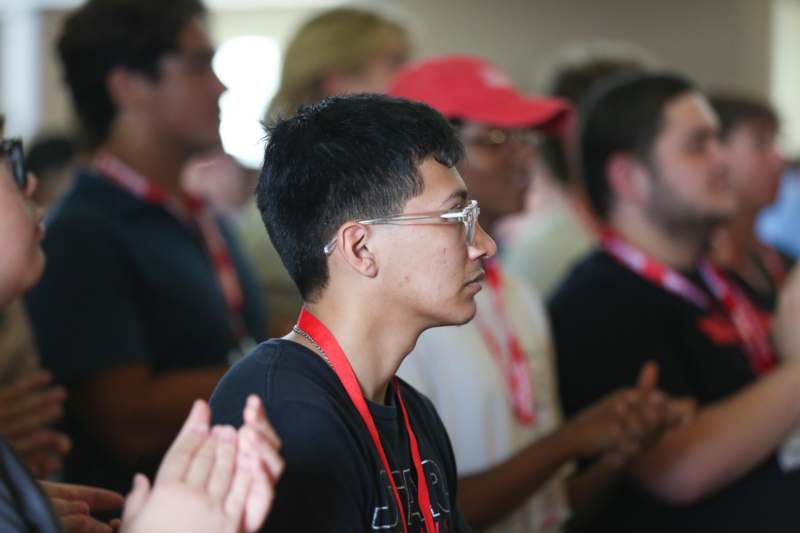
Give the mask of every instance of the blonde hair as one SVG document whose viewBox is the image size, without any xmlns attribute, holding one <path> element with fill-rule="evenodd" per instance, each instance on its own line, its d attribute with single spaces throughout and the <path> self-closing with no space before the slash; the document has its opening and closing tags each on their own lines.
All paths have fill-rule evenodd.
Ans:
<svg viewBox="0 0 800 533">
<path fill-rule="evenodd" d="M 399 25 L 373 12 L 354 8 L 338 8 L 318 15 L 303 25 L 297 32 L 287 47 L 283 64 L 280 85 L 268 109 L 266 119 L 268 123 L 277 118 L 284 118 L 294 115 L 300 106 L 316 102 L 327 96 L 322 90 L 322 84 L 325 74 L 331 71 L 339 71 L 347 73 L 358 73 L 386 49 L 391 38 L 398 37 L 408 42 L 407 32 Z"/>
</svg>

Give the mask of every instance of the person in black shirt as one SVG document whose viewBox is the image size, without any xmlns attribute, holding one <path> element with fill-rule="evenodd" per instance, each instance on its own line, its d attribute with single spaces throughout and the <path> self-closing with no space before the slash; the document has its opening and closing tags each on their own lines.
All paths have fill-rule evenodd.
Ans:
<svg viewBox="0 0 800 533">
<path fill-rule="evenodd" d="M 241 423 L 235 407 L 247 393 L 259 393 L 283 444 L 286 469 L 266 531 L 326 531 L 457 532 L 469 530 L 456 503 L 456 468 L 446 431 L 428 400 L 393 375 L 423 330 L 434 326 L 465 323 L 475 315 L 474 295 L 481 289 L 482 260 L 495 254 L 495 244 L 477 223 L 478 209 L 455 168 L 464 151 L 448 121 L 428 106 L 377 95 L 359 95 L 329 98 L 271 127 L 257 194 L 259 207 L 273 243 L 304 298 L 304 308 L 292 333 L 261 345 L 226 374 L 210 399 L 215 423 Z"/>
<path fill-rule="evenodd" d="M 125 493 L 135 471 L 152 475 L 195 397 L 208 398 L 230 363 L 262 340 L 265 321 L 257 292 L 231 232 L 209 207 L 182 189 L 180 177 L 188 158 L 219 147 L 219 96 L 225 89 L 210 67 L 214 49 L 204 25 L 205 9 L 200 0 L 88 0 L 66 19 L 57 47 L 75 107 L 92 149 L 90 168 L 79 170 L 74 186 L 51 215 L 43 245 L 49 259 L 41 282 L 28 294 L 27 303 L 43 366 L 53 371 L 55 381 L 68 389 L 64 426 L 73 441 L 73 452 L 64 463 L 66 481 L 99 485 Z"/>
<path fill-rule="evenodd" d="M 660 384 L 669 394 L 694 397 L 700 406 L 695 420 L 667 434 L 653 449 L 632 465 L 628 484 L 592 529 L 599 531 L 788 531 L 800 527 L 800 512 L 793 501 L 800 488 L 797 453 L 783 443 L 800 420 L 800 364 L 794 359 L 800 352 L 795 321 L 800 311 L 800 278 L 790 277 L 780 300 L 773 330 L 774 346 L 748 295 L 703 259 L 713 230 L 730 216 L 735 204 L 718 141 L 718 121 L 706 99 L 685 79 L 667 74 L 643 74 L 612 79 L 594 91 L 579 111 L 579 142 L 584 185 L 595 212 L 605 223 L 600 248 L 578 264 L 550 302 L 563 402 L 566 412 L 571 414 L 632 379 L 644 360 L 656 359 L 661 370 Z"/>
<path fill-rule="evenodd" d="M 260 527 L 269 509 L 274 493 L 273 489 L 282 469 L 282 461 L 277 452 L 280 443 L 266 419 L 257 397 L 247 397 L 242 417 L 244 422 L 238 432 L 230 427 L 210 427 L 210 411 L 203 400 L 196 401 L 180 432 L 162 462 L 152 488 L 145 476 L 138 474 L 134 481 L 134 489 L 126 500 L 121 533 L 142 533 L 155 531 L 232 533 L 255 531 Z M 104 489 L 53 482 L 37 482 L 4 439 L 0 438 L 0 530 L 6 533 L 59 532 L 112 532 L 112 527 L 93 518 L 89 513 L 118 508 L 124 501 L 120 495 Z M 0 148 L 0 239 L 5 251 L 0 266 L 0 310 L 35 284 L 41 275 L 44 259 L 40 243 L 43 234 L 42 213 L 32 202 L 37 180 L 25 171 L 21 141 L 2 139 Z M 3 122 L 0 114 L 0 137 Z"/>
</svg>

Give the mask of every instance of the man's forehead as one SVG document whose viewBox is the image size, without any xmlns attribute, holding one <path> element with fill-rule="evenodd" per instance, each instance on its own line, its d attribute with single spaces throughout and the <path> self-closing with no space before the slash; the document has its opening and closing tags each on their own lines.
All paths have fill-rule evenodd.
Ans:
<svg viewBox="0 0 800 533">
<path fill-rule="evenodd" d="M 662 132 L 685 133 L 700 130 L 715 132 L 719 131 L 719 119 L 705 96 L 696 91 L 688 91 L 677 96 L 667 103 L 663 112 L 663 123 Z"/>
</svg>

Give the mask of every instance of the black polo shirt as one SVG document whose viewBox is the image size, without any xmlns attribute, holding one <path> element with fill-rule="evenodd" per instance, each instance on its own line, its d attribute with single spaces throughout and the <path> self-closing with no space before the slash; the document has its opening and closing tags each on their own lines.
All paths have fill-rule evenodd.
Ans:
<svg viewBox="0 0 800 533">
<path fill-rule="evenodd" d="M 56 381 L 68 387 L 100 371 L 145 362 L 157 373 L 225 365 L 238 348 L 229 312 L 202 237 L 159 205 L 147 204 L 109 181 L 89 171 L 81 171 L 74 186 L 55 212 L 43 243 L 47 261 L 42 281 L 28 296 L 29 312 L 44 366 L 53 371 Z M 128 490 L 134 472 L 116 462 L 70 414 L 67 406 L 66 428 L 75 446 L 66 463 L 66 480 Z M 256 288 L 228 229 L 219 221 L 243 289 L 245 330 L 256 340 L 262 339 L 265 319 Z M 142 458 L 139 467 L 152 472 L 161 457 Z"/>
<path fill-rule="evenodd" d="M 644 279 L 601 250 L 580 261 L 555 294 L 549 305 L 557 352 L 560 391 L 565 412 L 572 415 L 615 389 L 633 385 L 640 369 L 647 360 L 656 360 L 660 368 L 659 387 L 672 395 L 693 397 L 701 406 L 722 400 L 757 379 L 743 351 L 718 308 L 705 312 L 690 302 Z M 773 456 L 727 487 L 692 506 L 671 506 L 656 500 L 632 483 L 625 483 L 592 529 L 596 531 L 679 531 L 774 532 L 800 529 L 800 507 L 795 503 L 800 490 L 800 470 L 784 473 Z M 698 273 L 687 273 L 688 277 L 699 286 L 704 287 Z"/>
</svg>

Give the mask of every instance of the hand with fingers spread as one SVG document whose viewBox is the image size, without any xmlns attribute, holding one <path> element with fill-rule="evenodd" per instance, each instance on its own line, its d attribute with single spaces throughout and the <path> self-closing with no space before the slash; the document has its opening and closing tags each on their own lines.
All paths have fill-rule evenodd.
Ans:
<svg viewBox="0 0 800 533">
<path fill-rule="evenodd" d="M 147 477 L 138 474 L 134 480 L 134 487 L 127 499 L 123 516 L 122 532 L 127 533 L 139 533 L 166 529 L 172 532 L 213 532 L 232 533 L 256 531 L 263 523 L 271 505 L 274 485 L 284 465 L 277 451 L 279 440 L 265 418 L 260 402 L 256 397 L 250 397 L 244 409 L 244 425 L 237 431 L 228 425 L 209 428 L 210 412 L 206 403 L 197 400 L 183 428 L 164 458 L 151 490 Z"/>
<path fill-rule="evenodd" d="M 115 529 L 116 523 L 106 524 L 93 518 L 90 513 L 100 511 L 108 511 L 121 508 L 125 499 L 119 494 L 108 490 L 86 486 L 44 481 L 39 481 L 40 485 L 48 498 L 65 533 L 112 533 Z"/>
<path fill-rule="evenodd" d="M 63 388 L 50 386 L 51 378 L 50 373 L 45 371 L 37 371 L 21 378 L 16 382 L 0 391 L 0 434 L 11 446 L 36 477 L 45 477 L 61 468 L 61 458 L 69 452 L 71 445 L 69 438 L 62 433 L 46 427 L 63 415 L 63 403 L 67 395 Z"/>
</svg>

